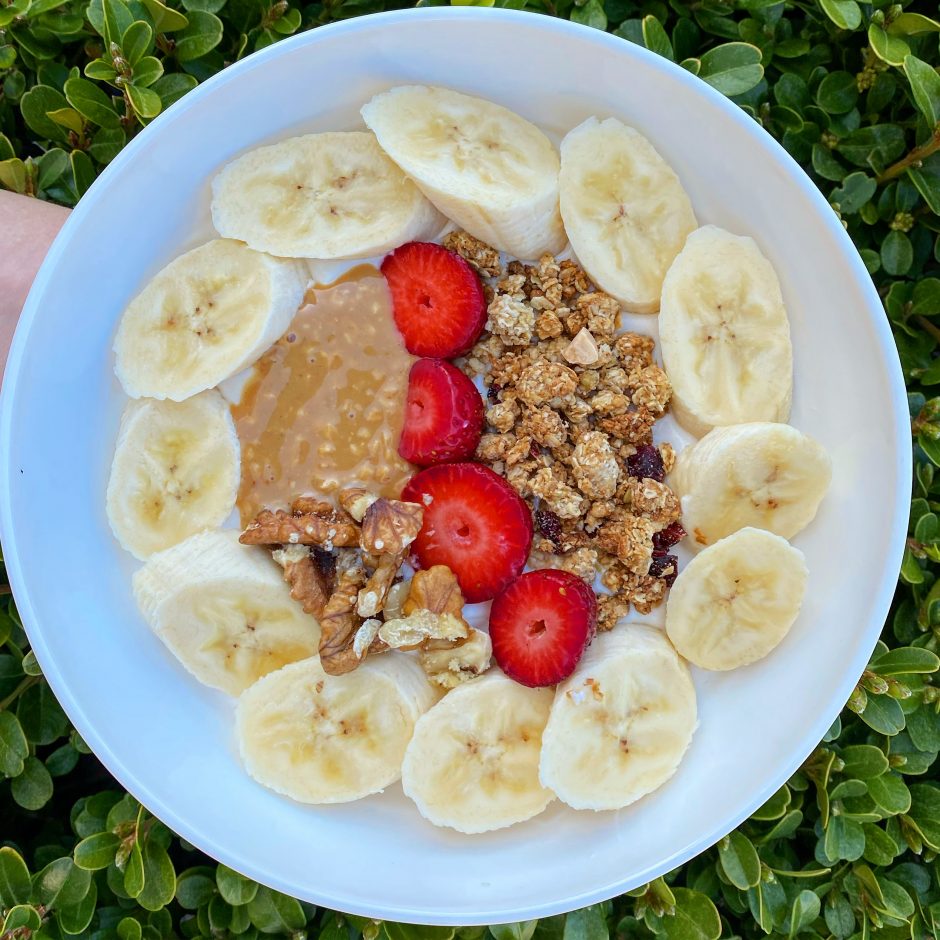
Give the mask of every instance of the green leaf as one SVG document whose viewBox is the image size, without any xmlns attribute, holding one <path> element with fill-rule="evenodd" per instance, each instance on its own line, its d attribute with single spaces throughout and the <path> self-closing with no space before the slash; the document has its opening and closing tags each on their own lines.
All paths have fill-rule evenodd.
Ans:
<svg viewBox="0 0 940 940">
<path fill-rule="evenodd" d="M 123 875 L 123 885 L 126 892 L 131 898 L 137 898 L 145 888 L 145 871 L 142 852 L 139 842 L 135 840 L 130 849 Z"/>
<path fill-rule="evenodd" d="M 929 650 L 917 647 L 900 647 L 883 654 L 872 661 L 870 668 L 881 676 L 890 676 L 933 673 L 940 670 L 940 657 Z M 917 297 L 918 284 L 915 288 L 914 296 Z M 937 289 L 940 290 L 940 281 L 937 281 Z"/>
<path fill-rule="evenodd" d="M 77 135 L 82 135 L 84 128 L 84 121 L 81 115 L 73 108 L 70 107 L 48 112 L 47 116 L 57 124 L 73 132 Z"/>
<path fill-rule="evenodd" d="M 58 906 L 55 911 L 56 921 L 62 932 L 71 935 L 81 934 L 86 930 L 94 915 L 97 902 L 97 889 L 95 883 L 91 880 L 88 893 L 79 901 L 73 904 Z"/>
<path fill-rule="evenodd" d="M 0 646 L 6 643 L 9 638 L 12 626 L 12 623 L 2 610 L 0 610 Z M 4 134 L 0 132 L 0 161 L 9 159 L 14 157 L 14 152 L 13 147 L 8 137 Z M 2 764 L 0 764 L 0 772 L 2 772 Z"/>
<path fill-rule="evenodd" d="M 675 913 L 650 917 L 651 925 L 657 936 L 672 940 L 718 940 L 721 934 L 721 920 L 713 902 L 704 894 L 687 888 L 677 887 L 672 890 L 675 897 Z"/>
<path fill-rule="evenodd" d="M 838 754 L 844 765 L 842 772 L 845 776 L 865 780 L 879 776 L 887 771 L 889 766 L 887 757 L 881 749 L 872 745 L 851 745 L 844 748 Z"/>
<path fill-rule="evenodd" d="M 220 864 L 217 869 L 216 878 L 219 892 L 224 900 L 231 905 L 241 905 L 246 904 L 252 900 L 257 892 L 258 884 L 224 865 Z"/>
<path fill-rule="evenodd" d="M 152 56 L 147 56 L 139 60 L 133 71 L 133 86 L 140 88 L 147 88 L 153 85 L 163 74 L 163 66 L 159 59 Z"/>
<path fill-rule="evenodd" d="M 160 95 L 162 105 L 164 110 L 177 101 L 198 84 L 197 80 L 193 76 L 182 73 L 173 73 L 160 78 L 151 86 L 153 91 Z"/>
<path fill-rule="evenodd" d="M 905 719 L 899 703 L 894 699 L 885 695 L 869 695 L 865 708 L 861 714 L 862 720 L 872 728 L 882 734 L 891 735 L 896 734 L 904 728 Z"/>
<path fill-rule="evenodd" d="M 504 924 L 498 925 L 491 925 L 489 930 L 495 940 L 532 940 L 532 937 L 538 924 L 538 920 Z"/>
<path fill-rule="evenodd" d="M 762 54 L 759 48 L 751 44 L 740 42 L 730 42 L 712 48 L 701 56 L 698 76 L 724 94 L 729 96 L 743 94 L 757 85 L 763 77 Z"/>
<path fill-rule="evenodd" d="M 869 781 L 868 788 L 869 794 L 878 806 L 888 814 L 895 815 L 906 812 L 910 808 L 911 798 L 908 788 L 901 777 L 895 774 L 889 773 L 873 779 Z"/>
<path fill-rule="evenodd" d="M 131 917 L 125 917 L 117 924 L 117 934 L 120 940 L 142 940 L 143 934 L 143 930 L 139 921 Z"/>
<path fill-rule="evenodd" d="M 921 166 L 908 169 L 907 173 L 908 177 L 920 193 L 934 214 L 940 215 L 940 153 L 935 153 L 922 162 Z"/>
<path fill-rule="evenodd" d="M 848 72 L 842 71 L 835 71 L 826 75 L 818 87 L 816 94 L 816 100 L 819 107 L 830 114 L 844 114 L 852 110 L 858 99 L 858 91 L 855 76 Z"/>
<path fill-rule="evenodd" d="M 113 128 L 119 126 L 119 116 L 112 107 L 111 99 L 92 82 L 84 78 L 70 78 L 65 84 L 65 97 L 74 109 L 91 122 L 100 126 Z"/>
<path fill-rule="evenodd" d="M 23 95 L 20 101 L 20 112 L 27 126 L 41 139 L 65 141 L 67 136 L 64 130 L 47 116 L 49 112 L 66 108 L 68 103 L 65 98 L 58 90 L 46 85 L 36 85 Z"/>
<path fill-rule="evenodd" d="M 55 750 L 46 758 L 45 764 L 53 778 L 67 775 L 76 767 L 80 755 L 70 743 L 66 743 Z M 62 175 L 69 170 L 68 156 L 63 152 L 58 151 L 61 155 Z"/>
<path fill-rule="evenodd" d="M 121 39 L 125 32 L 135 20 L 123 0 L 101 0 L 104 29 L 104 37 L 107 43 L 114 43 L 120 45 Z"/>
<path fill-rule="evenodd" d="M 925 62 L 913 56 L 905 56 L 903 68 L 910 83 L 915 103 L 927 122 L 928 127 L 932 128 L 940 124 L 940 76 L 935 69 Z"/>
<path fill-rule="evenodd" d="M 909 12 L 903 12 L 893 18 L 887 29 L 888 32 L 894 35 L 916 35 L 933 32 L 940 32 L 940 23 L 921 14 Z"/>
<path fill-rule="evenodd" d="M 901 155 L 905 149 L 905 135 L 901 128 L 891 124 L 882 124 L 869 127 L 863 127 L 851 133 L 837 143 L 837 152 L 856 166 L 868 166 L 879 172 L 886 166 Z"/>
<path fill-rule="evenodd" d="M 185 30 L 191 19 L 176 10 L 165 5 L 159 0 L 143 0 L 143 4 L 154 21 L 155 29 L 158 34 Z"/>
<path fill-rule="evenodd" d="M 146 842 L 142 851 L 144 878 L 143 890 L 137 895 L 138 902 L 145 910 L 157 911 L 166 906 L 174 897 L 176 890 L 176 876 L 174 867 L 165 848 L 157 843 L 152 836 Z M 306 922 L 305 917 L 301 926 Z"/>
<path fill-rule="evenodd" d="M 934 706 L 927 704 L 923 704 L 912 714 L 907 716 L 906 729 L 914 746 L 920 751 L 929 752 L 940 752 L 940 719 Z M 892 741 L 892 750 L 894 750 L 895 741 Z"/>
<path fill-rule="evenodd" d="M 90 888 L 92 876 L 90 872 L 76 866 L 70 858 L 64 857 L 50 862 L 36 877 L 34 884 L 34 894 L 43 905 L 48 908 L 56 904 L 73 905 L 80 902 L 87 894 Z"/>
<path fill-rule="evenodd" d="M 885 830 L 872 823 L 864 823 L 863 828 L 865 836 L 865 850 L 863 856 L 865 860 L 873 864 L 883 866 L 891 864 L 901 851 L 897 844 Z"/>
<path fill-rule="evenodd" d="M 189 869 L 181 873 L 177 879 L 176 896 L 181 906 L 188 910 L 195 910 L 208 903 L 216 893 L 216 881 L 213 876 L 212 869 L 207 867 Z"/>
<path fill-rule="evenodd" d="M 126 29 L 121 40 L 121 47 L 123 55 L 132 67 L 137 64 L 143 56 L 147 55 L 152 47 L 153 32 L 149 24 L 141 20 L 137 20 Z"/>
<path fill-rule="evenodd" d="M 868 29 L 868 37 L 871 48 L 880 59 L 892 66 L 902 66 L 905 58 L 911 54 L 910 48 L 906 42 L 896 36 L 889 35 L 879 24 L 871 23 Z"/>
<path fill-rule="evenodd" d="M 22 772 L 25 760 L 28 755 L 28 744 L 19 722 L 15 715 L 6 711 L 0 711 L 0 773 L 7 777 L 16 777 Z M 6 182 L 0 172 L 0 181 Z M 8 187 L 15 190 L 13 186 Z"/>
<path fill-rule="evenodd" d="M 862 24 L 862 14 L 858 4 L 855 0 L 820 0 L 821 7 L 830 20 L 842 29 L 855 30 Z"/>
<path fill-rule="evenodd" d="M 788 935 L 791 939 L 811 926 L 820 915 L 821 905 L 819 897 L 812 890 L 804 889 L 795 897 L 792 903 L 789 916 L 790 924 Z"/>
<path fill-rule="evenodd" d="M 17 58 L 17 53 L 15 47 L 9 44 L 2 44 L 0 47 L 0 70 L 4 70 L 12 68 Z"/>
<path fill-rule="evenodd" d="M 930 784 L 916 784 L 910 787 L 911 801 L 909 816 L 917 825 L 924 838 L 925 843 L 935 852 L 940 852 L 940 789 Z"/>
<path fill-rule="evenodd" d="M 84 869 L 91 871 L 107 868 L 113 861 L 120 842 L 119 838 L 111 832 L 99 832 L 84 839 L 77 844 L 74 851 L 74 858 L 75 864 Z"/>
<path fill-rule="evenodd" d="M 572 11 L 570 17 L 572 22 L 602 30 L 606 30 L 608 21 L 604 8 L 600 0 L 590 0 L 582 6 L 576 6 Z"/>
<path fill-rule="evenodd" d="M 592 906 L 570 913 L 566 921 L 562 940 L 608 940 L 609 933 L 606 921 L 598 905 Z"/>
<path fill-rule="evenodd" d="M 117 72 L 111 62 L 102 58 L 91 60 L 85 67 L 84 74 L 91 79 L 111 82 L 117 77 Z"/>
<path fill-rule="evenodd" d="M 647 15 L 642 21 L 643 40 L 647 49 L 674 62 L 674 56 L 672 44 L 659 19 L 652 15 Z"/>
<path fill-rule="evenodd" d="M 200 11 L 192 11 L 189 16 L 189 22 L 185 29 L 176 38 L 176 57 L 181 62 L 188 62 L 202 57 L 217 46 L 222 39 L 223 25 L 220 19 L 213 14 Z"/>
<path fill-rule="evenodd" d="M 129 99 L 137 115 L 144 119 L 150 119 L 154 117 L 160 112 L 162 105 L 159 95 L 151 89 L 134 85 L 129 85 L 126 90 Z"/>
<path fill-rule="evenodd" d="M 29 902 L 31 893 L 31 883 L 28 869 L 22 857 L 11 846 L 2 846 L 0 850 L 0 906 L 11 907 Z"/>
<path fill-rule="evenodd" d="M 24 763 L 23 773 L 13 779 L 11 786 L 11 792 L 15 801 L 23 808 L 32 811 L 40 810 L 51 798 L 53 793 L 53 781 L 45 765 L 37 757 L 28 757 Z"/>
<path fill-rule="evenodd" d="M 722 869 L 730 882 L 741 890 L 745 890 L 758 884 L 761 876 L 761 868 L 758 854 L 750 840 L 741 831 L 734 831 L 718 843 L 718 854 Z"/>
<path fill-rule="evenodd" d="M 32 932 L 39 929 L 42 922 L 39 912 L 33 907 L 29 905 L 17 905 L 10 909 L 0 924 L 0 931 L 3 937 L 30 937 Z"/>
<path fill-rule="evenodd" d="M 823 845 L 827 858 L 834 860 L 844 859 L 848 861 L 854 861 L 862 856 L 865 845 L 864 833 L 860 824 L 854 820 L 848 819 L 843 816 L 832 816 L 825 830 L 823 838 Z"/>
<path fill-rule="evenodd" d="M 875 194 L 877 187 L 876 181 L 862 171 L 856 171 L 845 177 L 841 186 L 834 189 L 830 196 L 830 201 L 837 206 L 842 215 L 850 215 L 858 212 Z"/>
<path fill-rule="evenodd" d="M 882 266 L 887 273 L 894 276 L 902 276 L 907 273 L 913 262 L 913 248 L 907 235 L 901 231 L 893 230 L 887 236 L 882 244 L 881 253 Z"/>
<path fill-rule="evenodd" d="M 126 134 L 121 127 L 113 129 L 101 128 L 92 138 L 88 151 L 90 156 L 99 163 L 106 164 L 113 160 L 126 143 Z"/>
<path fill-rule="evenodd" d="M 823 913 L 826 924 L 833 935 L 841 940 L 850 936 L 855 929 L 855 919 L 852 906 L 846 898 L 842 895 L 832 892 L 827 898 Z"/>
</svg>

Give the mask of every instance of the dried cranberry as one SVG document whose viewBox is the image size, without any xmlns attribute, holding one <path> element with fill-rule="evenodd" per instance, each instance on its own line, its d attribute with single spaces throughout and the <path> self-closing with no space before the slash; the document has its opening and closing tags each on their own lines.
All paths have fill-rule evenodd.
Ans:
<svg viewBox="0 0 940 940">
<path fill-rule="evenodd" d="M 685 537 L 687 533 L 679 522 L 675 522 L 659 532 L 653 535 L 652 542 L 654 556 L 665 554 L 669 549 L 680 541 Z"/>
<path fill-rule="evenodd" d="M 672 554 L 662 554 L 654 556 L 650 564 L 649 573 L 651 577 L 664 580 L 669 588 L 673 585 L 678 573 L 678 559 L 676 555 Z"/>
<path fill-rule="evenodd" d="M 492 403 L 498 402 L 501 390 L 501 386 L 493 384 L 488 387 L 487 394 L 487 399 Z"/>
<path fill-rule="evenodd" d="M 636 478 L 649 478 L 661 483 L 666 475 L 662 457 L 657 447 L 653 445 L 644 445 L 638 449 L 636 453 L 627 458 L 627 467 L 629 475 Z"/>
<path fill-rule="evenodd" d="M 538 526 L 539 530 L 544 536 L 552 541 L 556 547 L 560 550 L 562 538 L 562 524 L 559 516 L 550 510 L 544 509 L 540 509 L 535 512 L 535 519 Z"/>
</svg>

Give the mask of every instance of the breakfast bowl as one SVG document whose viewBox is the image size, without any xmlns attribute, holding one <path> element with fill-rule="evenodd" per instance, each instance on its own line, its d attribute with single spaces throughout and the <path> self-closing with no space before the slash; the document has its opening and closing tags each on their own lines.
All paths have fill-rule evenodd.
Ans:
<svg viewBox="0 0 940 940">
<path fill-rule="evenodd" d="M 642 48 L 592 29 L 532 14 L 481 8 L 427 9 L 370 16 L 317 29 L 253 54 L 199 87 L 138 135 L 93 185 L 64 226 L 36 279 L 16 334 L 0 399 L 0 533 L 17 605 L 43 673 L 78 731 L 117 781 L 188 842 L 241 873 L 293 896 L 345 912 L 405 922 L 470 925 L 524 920 L 568 911 L 640 886 L 705 850 L 759 808 L 803 762 L 837 717 L 869 658 L 890 605 L 906 529 L 911 470 L 907 406 L 899 364 L 881 304 L 858 254 L 833 211 L 799 167 L 749 116 L 693 75 Z M 113 342 L 120 314 L 148 280 L 172 259 L 212 237 L 209 179 L 247 149 L 299 134 L 361 128 L 360 107 L 381 90 L 412 83 L 441 85 L 498 102 L 531 120 L 556 141 L 590 116 L 616 117 L 641 131 L 678 172 L 700 220 L 755 239 L 778 273 L 794 346 L 791 423 L 821 443 L 832 458 L 832 485 L 813 523 L 793 541 L 805 555 L 810 578 L 800 616 L 772 656 L 730 673 L 693 670 L 700 724 L 678 772 L 656 792 L 617 812 L 574 812 L 557 802 L 523 825 L 471 837 L 432 827 L 418 815 L 397 784 L 378 795 L 340 806 L 303 806 L 261 788 L 240 768 L 229 697 L 191 681 L 137 612 L 130 586 L 136 564 L 117 544 L 108 526 L 104 497 L 124 396 L 114 373 Z M 662 433 L 679 447 L 692 439 L 667 417 Z M 637 314 L 628 325 L 656 337 L 656 317 Z"/>
</svg>

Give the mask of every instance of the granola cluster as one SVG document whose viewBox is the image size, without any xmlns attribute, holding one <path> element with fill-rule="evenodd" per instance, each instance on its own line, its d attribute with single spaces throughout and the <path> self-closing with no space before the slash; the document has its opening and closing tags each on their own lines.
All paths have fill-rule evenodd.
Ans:
<svg viewBox="0 0 940 940">
<path fill-rule="evenodd" d="M 671 395 L 669 379 L 653 358 L 654 340 L 636 333 L 617 334 L 620 306 L 614 298 L 594 288 L 577 263 L 544 255 L 534 267 L 513 260 L 503 269 L 496 251 L 464 232 L 454 232 L 444 242 L 487 278 L 488 319 L 485 331 L 461 365 L 470 377 L 482 375 L 488 393 L 487 428 L 475 456 L 505 477 L 533 510 L 537 528 L 530 565 L 561 568 L 592 582 L 601 568 L 603 585 L 613 593 L 599 595 L 599 629 L 610 629 L 632 606 L 644 614 L 662 602 L 676 570 L 674 556 L 664 553 L 675 542 L 658 536 L 680 520 L 679 499 L 662 481 L 676 459 L 670 444 L 653 445 L 653 424 L 667 411 Z"/>
<path fill-rule="evenodd" d="M 263 545 L 272 549 L 272 557 L 282 568 L 292 596 L 308 613 L 320 619 L 319 656 L 326 673 L 338 676 L 353 670 L 370 654 L 396 649 L 418 651 L 418 660 L 431 680 L 446 690 L 483 672 L 490 666 L 492 649 L 488 635 L 470 627 L 462 616 L 464 600 L 454 573 L 446 566 L 435 566 L 408 577 L 403 566 L 410 546 L 421 528 L 424 510 L 420 504 L 381 498 L 358 487 L 340 492 L 338 508 L 312 497 L 298 497 L 288 511 L 262 510 L 239 537 L 242 544 Z"/>
</svg>

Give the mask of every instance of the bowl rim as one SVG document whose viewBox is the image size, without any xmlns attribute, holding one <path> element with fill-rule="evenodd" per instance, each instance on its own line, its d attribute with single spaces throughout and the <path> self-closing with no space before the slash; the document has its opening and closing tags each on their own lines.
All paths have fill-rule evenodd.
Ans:
<svg viewBox="0 0 940 940">
<path fill-rule="evenodd" d="M 890 382 L 898 479 L 890 538 L 867 628 L 873 650 L 892 602 L 906 539 L 913 468 L 906 389 L 896 346 L 877 291 L 852 240 L 818 188 L 789 153 L 735 103 L 680 66 L 636 44 L 606 32 L 558 18 L 518 10 L 459 6 L 415 8 L 364 15 L 314 28 L 257 51 L 204 81 L 141 130 L 92 184 L 63 225 L 36 276 L 18 322 L 0 390 L 0 453 L 10 455 L 14 407 L 17 403 L 17 388 L 33 324 L 41 317 L 41 298 L 76 228 L 88 213 L 97 211 L 98 194 L 104 192 L 111 176 L 137 157 L 154 135 L 168 129 L 186 110 L 227 83 L 301 46 L 316 46 L 344 33 L 388 28 L 415 17 L 451 22 L 488 21 L 493 26 L 521 24 L 561 36 L 579 37 L 636 58 L 709 100 L 766 150 L 790 181 L 807 197 L 868 301 L 865 310 Z M 116 781 L 175 832 L 209 856 L 271 888 L 344 913 L 417 924 L 427 923 L 428 915 L 417 909 L 367 904 L 351 890 L 346 896 L 321 894 L 314 885 L 299 887 L 256 867 L 246 854 L 220 845 L 198 824 L 181 817 L 126 765 L 120 754 L 99 736 L 79 701 L 73 698 L 38 625 L 27 576 L 20 565 L 11 516 L 13 470 L 9 457 L 0 461 L 0 533 L 7 572 L 21 619 L 45 678 L 75 728 Z M 642 875 L 650 881 L 689 861 L 739 826 L 786 782 L 815 748 L 841 712 L 870 656 L 864 645 L 852 661 L 844 665 L 841 680 L 833 686 L 826 708 L 803 734 L 803 744 L 779 779 L 772 780 L 732 817 L 714 825 L 683 850 L 649 867 Z M 592 889 L 573 896 L 549 899 L 512 912 L 518 921 L 564 913 L 619 895 L 634 878 L 614 875 Z M 455 926 L 489 924 L 506 918 L 507 911 L 478 909 L 471 914 L 458 910 L 433 915 L 438 924 Z"/>
</svg>

